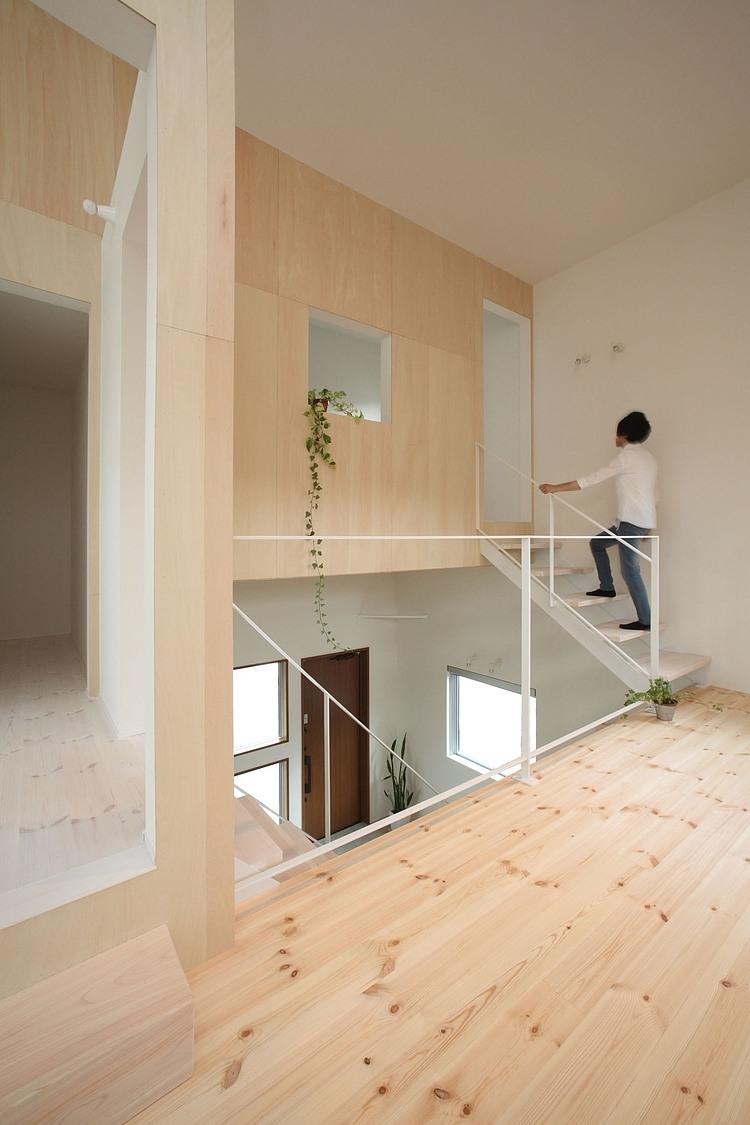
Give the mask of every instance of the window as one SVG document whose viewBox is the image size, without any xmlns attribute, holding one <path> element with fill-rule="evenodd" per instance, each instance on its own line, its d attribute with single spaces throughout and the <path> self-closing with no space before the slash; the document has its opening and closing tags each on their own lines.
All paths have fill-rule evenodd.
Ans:
<svg viewBox="0 0 750 1125">
<path fill-rule="evenodd" d="M 235 796 L 249 795 L 259 802 L 267 813 L 278 823 L 283 819 L 288 819 L 288 759 L 282 759 L 244 772 L 235 776 Z"/>
<path fill-rule="evenodd" d="M 283 660 L 235 668 L 233 676 L 233 705 L 235 773 L 243 772 L 251 764 L 243 756 L 264 747 L 273 746 L 288 740 L 288 715 L 287 662 Z"/>
<path fill-rule="evenodd" d="M 448 756 L 479 770 L 489 769 L 518 757 L 521 749 L 521 689 L 518 685 L 468 671 L 448 667 Z M 535 741 L 536 696 L 532 690 L 531 706 L 532 738 Z"/>
<path fill-rule="evenodd" d="M 390 422 L 391 337 L 388 332 L 342 317 L 314 309 L 309 309 L 309 348 L 308 389 L 328 388 L 345 392 L 347 399 L 362 411 L 366 420 Z"/>
</svg>

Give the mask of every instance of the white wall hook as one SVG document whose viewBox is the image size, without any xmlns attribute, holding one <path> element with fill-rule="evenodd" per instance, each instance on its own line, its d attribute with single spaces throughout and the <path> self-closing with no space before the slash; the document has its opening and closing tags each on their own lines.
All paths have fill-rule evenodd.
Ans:
<svg viewBox="0 0 750 1125">
<path fill-rule="evenodd" d="M 92 199 L 85 199 L 82 205 L 85 212 L 90 215 L 95 215 L 107 222 L 114 223 L 116 220 L 116 208 L 109 206 L 96 204 Z"/>
<path fill-rule="evenodd" d="M 622 353 L 625 349 L 625 345 L 621 343 L 612 343 L 612 353 Z"/>
<path fill-rule="evenodd" d="M 579 366 L 583 364 L 588 364 L 590 361 L 590 355 L 586 353 L 579 353 L 575 359 L 575 365 Z"/>
</svg>

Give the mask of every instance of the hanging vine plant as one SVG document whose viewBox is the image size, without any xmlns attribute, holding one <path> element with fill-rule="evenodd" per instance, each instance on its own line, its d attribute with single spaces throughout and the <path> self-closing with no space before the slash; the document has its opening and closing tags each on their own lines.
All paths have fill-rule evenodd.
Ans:
<svg viewBox="0 0 750 1125">
<path fill-rule="evenodd" d="M 322 634 L 330 646 L 337 650 L 345 649 L 335 637 L 328 621 L 325 603 L 325 574 L 322 541 L 316 534 L 315 522 L 323 488 L 320 474 L 323 463 L 332 469 L 337 466 L 331 451 L 330 421 L 327 414 L 329 407 L 339 413 L 360 421 L 364 416 L 361 410 L 347 400 L 345 392 L 323 389 L 311 389 L 308 393 L 308 408 L 304 413 L 309 422 L 310 432 L 306 440 L 309 463 L 310 482 L 308 487 L 305 520 L 306 533 L 310 540 L 309 554 L 311 566 L 315 576 L 314 611 Z"/>
</svg>

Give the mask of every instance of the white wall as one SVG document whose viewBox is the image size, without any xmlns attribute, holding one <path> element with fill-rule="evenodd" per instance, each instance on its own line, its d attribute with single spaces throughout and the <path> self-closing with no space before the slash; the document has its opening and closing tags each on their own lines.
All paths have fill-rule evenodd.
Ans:
<svg viewBox="0 0 750 1125">
<path fill-rule="evenodd" d="M 87 565 L 88 549 L 87 494 L 88 482 L 87 473 L 88 449 L 88 356 L 83 361 L 80 374 L 72 395 L 72 454 L 71 535 L 71 636 L 85 668 L 87 664 Z"/>
<path fill-rule="evenodd" d="M 490 664 L 501 658 L 495 673 L 501 679 L 520 683 L 520 591 L 491 567 L 330 578 L 326 584 L 329 619 L 338 638 L 349 647 L 370 647 L 370 728 L 387 743 L 408 732 L 408 761 L 441 792 L 474 776 L 474 772 L 446 758 L 446 675 L 448 665 L 463 667 L 471 660 L 473 670 L 486 674 Z M 541 611 L 533 608 L 532 681 L 537 693 L 539 745 L 621 706 L 626 688 Z M 235 602 L 296 660 L 326 651 L 312 613 L 312 580 L 280 580 L 235 584 Z M 300 816 L 300 676 L 290 674 L 290 803 L 293 820 Z M 277 658 L 273 650 L 235 615 L 235 666 Z M 373 746 L 371 782 L 373 820 L 388 811 L 382 792 L 383 758 Z M 428 620 L 387 621 L 357 618 L 357 614 L 380 613 L 427 614 Z M 418 786 L 418 798 L 429 797 L 429 791 Z"/>
<path fill-rule="evenodd" d="M 660 462 L 659 534 L 661 538 L 662 620 L 667 622 L 666 646 L 711 655 L 713 662 L 702 678 L 722 686 L 750 692 L 750 664 L 744 627 L 750 528 L 747 517 L 748 423 L 750 416 L 750 179 L 535 287 L 535 475 L 538 480 L 567 480 L 594 469 L 613 457 L 616 420 L 631 409 L 643 409 L 654 428 L 648 446 Z M 606 485 L 567 497 L 604 523 L 613 516 L 613 489 Z M 576 369 L 573 362 L 578 352 L 590 353 L 591 362 Z M 546 526 L 546 500 L 538 512 L 537 526 Z M 610 351 L 613 342 L 624 343 L 627 349 L 618 356 Z"/>
<path fill-rule="evenodd" d="M 72 419 L 71 396 L 65 393 L 2 384 L 0 390 L 0 638 L 16 638 L 68 634 L 71 626 L 71 463 Z"/>
</svg>

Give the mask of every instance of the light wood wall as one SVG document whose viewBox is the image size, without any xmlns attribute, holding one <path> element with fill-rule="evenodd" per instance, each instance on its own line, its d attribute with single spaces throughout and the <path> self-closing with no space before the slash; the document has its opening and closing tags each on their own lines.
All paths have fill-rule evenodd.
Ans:
<svg viewBox="0 0 750 1125">
<path fill-rule="evenodd" d="M 159 226 L 158 269 L 155 552 L 155 719 L 157 863 L 156 870 L 12 927 L 0 933 L 0 995 L 7 995 L 163 923 L 167 925 L 185 969 L 199 964 L 232 944 L 234 911 L 231 707 L 232 627 L 231 615 L 232 417 L 234 286 L 234 57 L 232 0 L 129 0 L 157 26 Z M 8 29 L 39 18 L 56 49 L 45 54 L 45 81 L 62 90 L 55 104 L 39 103 L 32 86 L 32 46 L 15 62 L 14 83 L 29 83 L 11 133 L 2 130 L 1 189 L 14 197 L 0 201 L 0 273 L 20 282 L 97 301 L 99 240 L 78 215 L 84 196 L 109 198 L 105 184 L 113 169 L 113 102 L 109 101 L 110 129 L 101 155 L 102 178 L 79 183 L 77 166 L 84 157 L 68 130 L 78 135 L 77 114 L 89 98 L 108 100 L 113 66 L 73 78 L 89 49 L 23 0 L 0 0 L 3 46 Z M 45 113 L 52 114 L 60 162 L 29 178 L 31 194 L 19 194 L 25 178 L 24 152 L 43 146 Z M 4 57 L 1 70 L 3 114 L 16 96 Z M 88 160 L 85 129 L 79 135 Z"/>
<path fill-rule="evenodd" d="M 388 424 L 331 417 L 336 470 L 324 470 L 324 492 L 316 527 L 323 535 L 474 535 L 474 446 L 483 436 L 482 304 L 484 297 L 531 318 L 531 286 L 237 129 L 236 321 L 234 513 L 236 535 L 303 535 L 306 490 L 307 308 L 322 309 L 392 332 L 392 422 Z M 481 561 L 476 543 L 331 543 L 326 546 L 326 570 L 332 574 L 470 565 Z M 301 576 L 310 573 L 305 543 L 235 543 L 235 579 Z"/>
</svg>

